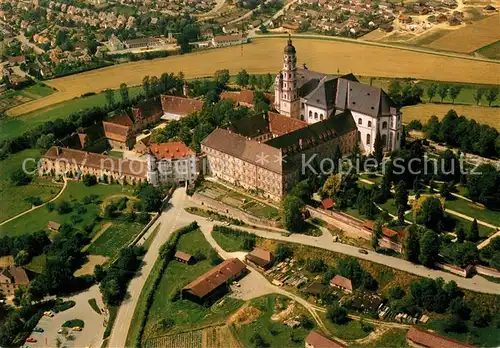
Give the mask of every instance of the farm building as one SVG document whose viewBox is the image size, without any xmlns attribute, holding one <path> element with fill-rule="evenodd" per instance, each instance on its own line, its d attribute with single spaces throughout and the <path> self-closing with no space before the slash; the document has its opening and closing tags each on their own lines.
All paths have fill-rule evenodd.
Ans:
<svg viewBox="0 0 500 348">
<path fill-rule="evenodd" d="M 183 297 L 188 298 L 198 303 L 205 302 L 209 302 L 215 299 L 222 294 L 226 292 L 229 284 L 236 279 L 240 278 L 247 271 L 245 264 L 237 258 L 232 258 L 224 261 L 196 279 L 182 289 L 182 293 Z"/>
<path fill-rule="evenodd" d="M 26 271 L 23 267 L 10 266 L 0 271 L 0 292 L 7 296 L 12 296 L 19 287 L 22 286 L 28 285 L 30 281 Z"/>
<path fill-rule="evenodd" d="M 435 348 L 470 348 L 474 346 L 446 337 L 437 334 L 423 329 L 418 328 L 414 326 L 410 328 L 407 334 L 407 341 L 411 344 L 418 347 Z"/>
<path fill-rule="evenodd" d="M 270 267 L 271 266 L 274 259 L 272 253 L 267 250 L 258 247 L 253 249 L 250 253 L 245 256 L 245 260 L 252 265 L 254 265 L 258 268 L 262 269 L 266 269 Z"/>
<path fill-rule="evenodd" d="M 345 346 L 341 344 L 331 340 L 321 335 L 314 331 L 311 331 L 305 339 L 305 348 L 342 348 Z"/>
<path fill-rule="evenodd" d="M 58 232 L 60 228 L 61 225 L 58 223 L 53 221 L 49 221 L 47 225 L 47 228 L 50 230 Z"/>
<path fill-rule="evenodd" d="M 194 261 L 194 257 L 191 255 L 185 252 L 181 251 L 176 251 L 175 256 L 174 254 L 174 259 L 178 261 L 183 263 L 190 264 Z"/>
<path fill-rule="evenodd" d="M 353 291 L 352 282 L 350 279 L 344 277 L 339 275 L 335 275 L 334 278 L 331 279 L 329 283 L 331 287 L 333 287 L 338 288 L 350 293 Z"/>
</svg>

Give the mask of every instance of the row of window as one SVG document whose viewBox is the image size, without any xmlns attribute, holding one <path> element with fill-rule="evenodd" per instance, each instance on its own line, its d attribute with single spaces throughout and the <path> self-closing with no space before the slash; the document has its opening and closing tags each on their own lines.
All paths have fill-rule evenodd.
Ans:
<svg viewBox="0 0 500 348">
<path fill-rule="evenodd" d="M 371 134 L 366 134 L 366 139 L 365 143 L 368 145 L 372 144 L 371 143 Z M 384 133 L 381 138 L 382 138 L 382 142 L 384 145 L 385 147 L 387 144 L 387 137 Z M 358 131 L 358 140 L 361 140 L 361 133 L 362 132 Z M 397 139 L 399 142 L 399 133 L 397 133 Z M 391 135 L 391 144 L 392 142 L 392 133 Z"/>
<path fill-rule="evenodd" d="M 318 113 L 316 112 L 314 112 L 314 120 L 318 120 Z M 313 114 L 312 111 L 309 111 L 309 119 L 312 119 L 313 118 Z M 323 114 L 321 114 L 323 113 L 319 114 L 319 119 L 322 120 L 323 120 Z"/>
</svg>

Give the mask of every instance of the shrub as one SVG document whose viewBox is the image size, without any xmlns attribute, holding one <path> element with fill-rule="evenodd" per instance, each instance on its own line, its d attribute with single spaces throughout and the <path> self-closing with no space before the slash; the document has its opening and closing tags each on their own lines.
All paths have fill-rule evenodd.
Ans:
<svg viewBox="0 0 500 348">
<path fill-rule="evenodd" d="M 57 212 L 61 215 L 70 213 L 72 210 L 72 208 L 69 202 L 65 201 L 61 201 L 57 206 L 56 208 Z"/>
</svg>

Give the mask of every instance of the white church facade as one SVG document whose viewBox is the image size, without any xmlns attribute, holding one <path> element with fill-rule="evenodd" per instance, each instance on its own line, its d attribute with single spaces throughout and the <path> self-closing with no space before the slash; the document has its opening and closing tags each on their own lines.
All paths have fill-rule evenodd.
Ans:
<svg viewBox="0 0 500 348">
<path fill-rule="evenodd" d="M 296 50 L 290 38 L 284 49 L 283 68 L 281 72 L 277 74 L 275 81 L 275 95 L 274 108 L 281 114 L 293 118 L 302 120 L 310 124 L 318 122 L 348 110 L 352 113 L 358 132 L 358 139 L 360 150 L 365 153 L 372 153 L 377 132 L 379 132 L 386 151 L 399 150 L 402 131 L 402 113 L 392 100 L 382 89 L 368 85 L 360 83 L 354 75 L 350 74 L 338 77 L 308 70 L 307 68 L 297 68 L 297 61 Z"/>
</svg>

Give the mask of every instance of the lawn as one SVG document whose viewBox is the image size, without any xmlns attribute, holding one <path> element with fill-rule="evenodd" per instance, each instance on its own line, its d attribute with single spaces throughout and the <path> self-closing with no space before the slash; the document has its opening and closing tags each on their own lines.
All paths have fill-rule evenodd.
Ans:
<svg viewBox="0 0 500 348">
<path fill-rule="evenodd" d="M 62 184 L 53 183 L 49 180 L 38 177 L 36 174 L 32 176 L 33 180 L 30 184 L 22 186 L 13 186 L 9 178 L 13 172 L 23 167 L 23 162 L 27 159 L 33 159 L 35 161 L 27 162 L 26 169 L 30 171 L 35 170 L 35 162 L 40 158 L 40 150 L 36 149 L 29 149 L 18 153 L 10 155 L 5 159 L 0 162 L 0 222 L 4 221 L 18 214 L 31 208 L 31 204 L 24 200 L 29 197 L 39 197 L 43 203 L 55 197 L 62 187 Z"/>
<path fill-rule="evenodd" d="M 500 226 L 500 213 L 492 211 L 486 208 L 468 201 L 461 199 L 457 199 L 451 200 L 446 200 L 445 207 L 447 208 L 469 216 L 478 219 L 496 226 Z"/>
<path fill-rule="evenodd" d="M 44 97 L 54 93 L 54 89 L 42 83 L 38 83 L 21 90 L 24 92 L 35 95 L 40 97 Z"/>
<path fill-rule="evenodd" d="M 108 155 L 114 157 L 116 157 L 122 159 L 123 157 L 123 153 L 122 151 L 110 150 L 109 152 L 108 150 Z"/>
<path fill-rule="evenodd" d="M 132 223 L 127 222 L 113 221 L 113 224 L 91 244 L 87 250 L 89 254 L 106 256 L 112 259 L 118 256 L 120 249 L 126 246 L 141 232 L 145 225 L 136 222 Z"/>
<path fill-rule="evenodd" d="M 58 92 L 46 98 L 42 98 L 35 101 L 36 103 L 40 103 L 39 109 L 20 115 L 9 111 L 7 116 L 13 116 L 0 119 L 0 128 L 2 131 L 0 134 L 0 141 L 10 139 L 20 135 L 26 131 L 33 128 L 42 123 L 60 118 L 66 119 L 71 114 L 92 107 L 101 107 L 106 104 L 106 100 L 104 92 L 86 97 L 78 97 L 46 107 L 43 106 L 43 101 L 63 92 Z M 142 87 L 131 87 L 129 89 L 130 99 L 141 93 Z M 119 92 L 115 91 L 115 98 L 119 98 Z M 24 105 L 20 107 L 26 107 Z"/>
<path fill-rule="evenodd" d="M 219 231 L 212 231 L 212 236 L 221 248 L 228 252 L 232 252 L 241 251 L 243 250 L 242 245 L 242 238 L 239 237 L 234 235 L 222 233 Z"/>
<path fill-rule="evenodd" d="M 171 261 L 168 265 L 163 275 L 158 288 L 156 291 L 147 322 L 144 337 L 145 339 L 161 335 L 167 332 L 176 331 L 181 331 L 190 328 L 199 327 L 207 323 L 214 324 L 218 322 L 222 322 L 227 316 L 242 305 L 242 301 L 231 298 L 226 296 L 210 307 L 206 307 L 185 299 L 178 299 L 178 294 L 181 288 L 213 267 L 209 259 L 205 259 L 193 265 L 189 265 L 175 261 Z M 208 257 L 213 250 L 204 237 L 199 229 L 181 236 L 177 245 L 177 249 L 191 254 L 195 254 L 199 251 Z M 173 329 L 163 325 L 165 319 L 169 319 L 173 321 Z"/>
<path fill-rule="evenodd" d="M 468 322 L 468 328 L 469 328 L 467 333 L 452 333 L 454 332 L 445 333 L 444 328 L 446 323 L 446 319 L 435 319 L 426 324 L 426 327 L 435 330 L 444 335 L 455 339 L 461 341 L 467 342 L 473 345 L 480 347 L 500 347 L 500 328 L 492 327 L 480 328 L 476 328 L 472 326 L 470 322 Z"/>
<path fill-rule="evenodd" d="M 33 257 L 32 259 L 28 264 L 24 266 L 24 268 L 32 272 L 40 274 L 45 266 L 47 259 L 45 254 L 44 254 Z"/>
<path fill-rule="evenodd" d="M 291 328 L 285 325 L 279 320 L 272 320 L 272 316 L 281 312 L 287 308 L 291 304 L 291 300 L 280 295 L 274 294 L 264 296 L 254 299 L 249 302 L 249 306 L 255 308 L 253 312 L 257 314 L 252 316 L 253 320 L 251 322 L 247 316 L 240 319 L 246 324 L 233 323 L 233 330 L 244 347 L 254 347 L 253 337 L 258 333 L 268 345 L 268 347 L 303 347 L 305 338 L 308 334 L 310 330 L 302 327 L 295 328 Z M 310 316 L 309 312 L 299 304 L 295 303 L 293 311 L 282 319 L 288 319 L 293 318 L 298 315 L 306 315 L 313 323 L 314 321 Z M 255 311 L 256 308 L 259 312 Z"/>
<path fill-rule="evenodd" d="M 318 314 L 329 331 L 335 336 L 345 340 L 354 340 L 362 338 L 368 336 L 371 330 L 364 331 L 361 326 L 361 322 L 356 320 L 349 320 L 346 324 L 340 325 L 332 323 L 329 319 L 327 319 L 325 313 L 318 313 Z M 366 324 L 369 329 L 371 325 Z"/>
<path fill-rule="evenodd" d="M 467 220 L 457 216 L 451 214 L 447 214 L 452 218 L 458 223 L 462 224 L 467 234 L 468 230 L 469 231 L 472 224 L 472 221 Z M 486 238 L 495 231 L 493 229 L 480 224 L 478 224 L 479 228 L 479 234 L 481 238 Z"/>
<path fill-rule="evenodd" d="M 70 223 L 82 230 L 85 226 L 96 222 L 96 217 L 101 214 L 101 209 L 100 205 L 93 203 L 84 206 L 86 210 L 84 214 L 79 214 L 75 211 L 62 215 L 55 211 L 49 212 L 46 207 L 42 207 L 29 213 L 18 219 L 13 220 L 1 226 L 0 227 L 0 236 L 5 235 L 11 235 L 9 236 L 19 235 L 45 229 L 49 221 L 54 221 L 60 223 Z M 127 186 L 98 184 L 93 186 L 87 187 L 81 182 L 70 181 L 62 195 L 54 202 L 56 205 L 63 201 L 67 201 L 71 204 L 80 203 L 83 197 L 96 194 L 98 201 L 102 201 L 105 197 L 117 194 L 133 194 L 132 188 Z M 93 232 L 98 231 L 104 220 L 94 225 Z"/>
</svg>

